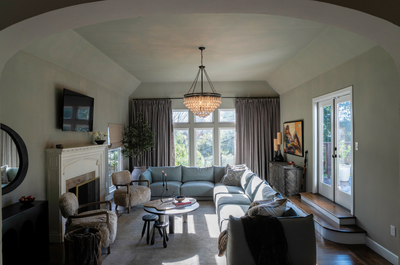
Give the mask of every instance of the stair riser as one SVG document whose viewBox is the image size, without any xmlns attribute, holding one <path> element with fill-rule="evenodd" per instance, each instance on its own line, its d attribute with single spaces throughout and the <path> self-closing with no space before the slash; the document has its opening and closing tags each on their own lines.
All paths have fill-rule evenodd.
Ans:
<svg viewBox="0 0 400 265">
<path fill-rule="evenodd" d="M 333 242 L 339 243 L 342 244 L 365 244 L 365 233 L 348 233 L 333 231 L 325 228 L 320 225 L 316 222 L 314 222 L 315 226 L 315 228 L 324 238 Z"/>
<path fill-rule="evenodd" d="M 356 218 L 346 218 L 340 219 L 335 216 L 318 205 L 311 201 L 307 198 L 303 196 L 301 196 L 301 198 L 302 202 L 306 203 L 311 206 L 313 207 L 322 213 L 330 219 L 336 223 L 340 225 L 355 225 L 356 223 Z"/>
</svg>

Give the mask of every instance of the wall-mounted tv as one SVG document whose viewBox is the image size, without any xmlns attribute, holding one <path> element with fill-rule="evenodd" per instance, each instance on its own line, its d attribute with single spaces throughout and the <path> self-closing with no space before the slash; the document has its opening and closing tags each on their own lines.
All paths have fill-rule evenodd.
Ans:
<svg viewBox="0 0 400 265">
<path fill-rule="evenodd" d="M 65 88 L 63 91 L 63 99 L 61 123 L 62 127 L 62 131 L 74 131 L 89 132 L 93 131 L 93 120 L 94 102 L 94 98 L 74 92 Z"/>
</svg>

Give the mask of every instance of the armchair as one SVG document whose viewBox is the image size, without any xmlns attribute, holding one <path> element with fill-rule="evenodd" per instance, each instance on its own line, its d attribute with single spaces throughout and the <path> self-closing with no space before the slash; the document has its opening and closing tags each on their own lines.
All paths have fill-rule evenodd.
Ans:
<svg viewBox="0 0 400 265">
<path fill-rule="evenodd" d="M 86 227 L 99 229 L 101 236 L 101 244 L 103 248 L 108 248 L 108 254 L 110 254 L 110 246 L 114 241 L 116 237 L 117 227 L 117 215 L 111 210 L 111 201 L 103 201 L 91 203 L 80 205 L 77 198 L 74 193 L 68 192 L 62 195 L 59 199 L 59 206 L 62 216 L 67 219 L 65 233 L 81 228 L 86 228 Z M 76 214 L 78 209 L 87 207 L 88 206 L 95 205 L 97 204 L 107 204 L 109 209 L 101 209 L 88 211 Z"/>
<path fill-rule="evenodd" d="M 112 183 L 116 186 L 117 190 L 115 190 L 114 195 L 114 202 L 116 206 L 115 210 L 117 211 L 117 207 L 119 206 L 128 207 L 128 213 L 130 213 L 130 208 L 133 206 L 144 203 L 150 201 L 151 196 L 150 183 L 148 180 L 131 180 L 131 175 L 129 171 L 125 170 L 124 171 L 116 172 L 112 174 Z M 147 182 L 147 187 L 138 185 L 130 185 L 135 182 Z"/>
</svg>

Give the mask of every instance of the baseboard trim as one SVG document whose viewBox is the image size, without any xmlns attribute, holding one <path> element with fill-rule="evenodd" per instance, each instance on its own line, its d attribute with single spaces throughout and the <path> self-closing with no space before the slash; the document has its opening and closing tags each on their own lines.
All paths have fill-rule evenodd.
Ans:
<svg viewBox="0 0 400 265">
<path fill-rule="evenodd" d="M 393 264 L 398 265 L 398 256 L 388 250 L 373 240 L 367 236 L 365 238 L 365 245 L 366 245 L 380 255 Z"/>
</svg>

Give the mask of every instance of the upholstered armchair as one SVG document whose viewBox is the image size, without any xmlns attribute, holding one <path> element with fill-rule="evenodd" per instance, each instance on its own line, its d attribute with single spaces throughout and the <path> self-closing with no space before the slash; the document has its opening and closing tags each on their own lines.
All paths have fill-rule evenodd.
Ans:
<svg viewBox="0 0 400 265">
<path fill-rule="evenodd" d="M 112 174 L 112 182 L 117 188 L 114 193 L 114 202 L 116 206 L 115 210 L 117 211 L 117 207 L 119 206 L 128 207 L 128 213 L 130 213 L 130 208 L 133 206 L 144 203 L 149 202 L 151 197 L 150 182 L 147 180 L 131 180 L 131 175 L 129 171 L 125 170 L 124 171 L 116 172 Z M 138 185 L 130 185 L 134 182 L 147 182 L 147 187 Z"/>
<path fill-rule="evenodd" d="M 59 199 L 59 206 L 62 216 L 67 219 L 65 226 L 66 226 L 65 233 L 81 228 L 86 228 L 86 227 L 99 229 L 101 236 L 101 246 L 108 249 L 108 254 L 110 254 L 110 246 L 114 241 L 116 237 L 117 229 L 117 216 L 112 210 L 110 201 L 103 201 L 91 203 L 80 205 L 77 198 L 74 193 L 68 192 L 62 195 Z M 78 209 L 97 204 L 107 204 L 108 209 L 101 209 L 88 211 L 77 214 Z"/>
</svg>

